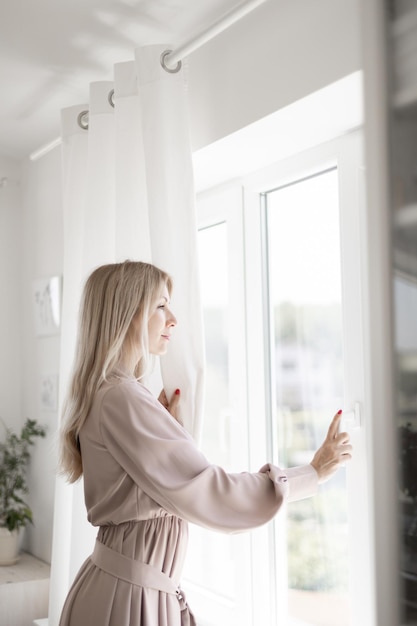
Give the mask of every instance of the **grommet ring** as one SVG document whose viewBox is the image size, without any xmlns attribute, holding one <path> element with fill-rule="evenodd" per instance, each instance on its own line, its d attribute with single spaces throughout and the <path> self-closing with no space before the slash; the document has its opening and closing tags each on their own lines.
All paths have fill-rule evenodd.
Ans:
<svg viewBox="0 0 417 626">
<path fill-rule="evenodd" d="M 108 97 L 108 101 L 110 105 L 114 108 L 115 106 L 114 96 L 115 90 L 113 89 L 109 91 Z"/>
<path fill-rule="evenodd" d="M 78 125 L 84 130 L 88 130 L 89 126 L 89 111 L 87 110 L 83 110 L 85 111 L 80 112 L 77 118 Z"/>
<path fill-rule="evenodd" d="M 173 50 L 167 50 L 162 53 L 160 58 L 160 62 L 163 68 L 169 73 L 175 73 L 179 72 L 182 66 L 182 64 L 181 60 L 177 63 L 176 67 L 172 69 L 166 65 L 166 57 L 173 52 L 171 51 Z"/>
</svg>

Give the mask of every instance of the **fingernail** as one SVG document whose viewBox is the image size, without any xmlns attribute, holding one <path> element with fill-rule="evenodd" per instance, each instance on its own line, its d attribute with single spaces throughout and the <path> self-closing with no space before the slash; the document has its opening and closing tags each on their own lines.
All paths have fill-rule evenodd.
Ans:
<svg viewBox="0 0 417 626">
<path fill-rule="evenodd" d="M 340 410 L 337 412 L 337 416 L 338 415 L 342 414 L 342 410 Z"/>
<path fill-rule="evenodd" d="M 179 395 L 180 393 L 180 389 L 176 389 L 175 392 L 176 395 Z"/>
</svg>

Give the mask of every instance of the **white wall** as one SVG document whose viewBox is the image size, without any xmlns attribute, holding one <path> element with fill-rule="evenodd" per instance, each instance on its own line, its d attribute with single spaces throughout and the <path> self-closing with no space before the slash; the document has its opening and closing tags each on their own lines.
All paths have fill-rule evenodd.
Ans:
<svg viewBox="0 0 417 626">
<path fill-rule="evenodd" d="M 22 421 L 21 400 L 22 381 L 21 377 L 20 358 L 21 343 L 20 339 L 21 327 L 20 285 L 21 265 L 20 243 L 22 216 L 20 197 L 19 174 L 18 164 L 8 159 L 0 158 L 0 179 L 7 179 L 0 188 L 0 275 L 1 295 L 0 318 L 0 418 L 7 426 L 20 427 Z M 3 429 L 0 423 L 0 437 L 3 437 Z"/>
<path fill-rule="evenodd" d="M 360 68 L 359 31 L 356 0 L 271 0 L 192 55 L 188 63 L 191 136 L 194 149 L 203 147 Z M 14 409 L 16 416 L 32 416 L 49 427 L 48 439 L 39 443 L 32 460 L 30 482 L 31 491 L 30 502 L 34 511 L 35 527 L 28 530 L 26 544 L 32 553 L 49 562 L 52 536 L 55 453 L 53 446 L 53 432 L 57 424 L 57 414 L 40 411 L 39 384 L 41 374 L 57 372 L 59 357 L 59 337 L 39 338 L 35 337 L 31 303 L 31 281 L 36 278 L 60 274 L 62 270 L 62 244 L 60 162 L 59 148 L 34 163 L 24 161 L 22 168 L 23 226 L 14 230 L 9 242 L 10 253 L 6 258 L 22 259 L 22 279 L 17 273 L 4 279 L 13 297 L 12 311 L 18 310 L 19 295 L 12 280 L 21 282 L 23 320 L 21 328 L 22 369 L 15 363 L 13 380 L 22 373 L 22 411 Z M 7 356 L 0 361 L 0 375 L 10 360 L 16 359 L 14 351 L 18 333 L 17 326 L 14 332 L 15 340 L 7 338 Z"/>
<path fill-rule="evenodd" d="M 360 29 L 357 0 L 270 0 L 195 52 L 189 58 L 189 87 L 191 132 L 193 148 L 198 149 L 215 141 L 361 68 Z"/>
<path fill-rule="evenodd" d="M 48 428 L 47 438 L 38 440 L 32 453 L 28 483 L 30 490 L 28 501 L 33 511 L 34 525 L 26 529 L 24 546 L 37 557 L 49 562 L 51 557 L 53 500 L 56 466 L 56 454 L 55 435 L 58 422 L 57 411 L 42 409 L 40 399 L 41 379 L 46 374 L 58 374 L 59 356 L 59 335 L 36 337 L 33 309 L 32 286 L 34 280 L 62 274 L 62 260 L 63 236 L 61 194 L 61 167 L 59 148 L 36 162 L 27 161 L 23 165 L 21 175 L 23 220 L 19 243 L 22 267 L 21 292 L 22 314 L 22 357 L 21 366 L 22 388 L 22 416 L 37 420 Z"/>
</svg>

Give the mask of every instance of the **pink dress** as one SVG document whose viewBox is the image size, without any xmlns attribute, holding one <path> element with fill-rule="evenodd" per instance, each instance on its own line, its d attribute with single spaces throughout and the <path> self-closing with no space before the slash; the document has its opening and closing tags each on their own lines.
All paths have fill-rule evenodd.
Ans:
<svg viewBox="0 0 417 626">
<path fill-rule="evenodd" d="M 188 522 L 226 533 L 247 530 L 266 523 L 276 514 L 285 500 L 294 500 L 313 495 L 317 489 L 317 474 L 311 465 L 283 471 L 273 465 L 266 465 L 257 473 L 229 473 L 207 461 L 185 429 L 175 421 L 154 396 L 140 383 L 133 378 L 115 378 L 103 385 L 96 395 L 91 410 L 80 435 L 83 464 L 85 499 L 89 522 L 99 527 L 95 551 L 82 565 L 69 592 L 61 615 L 60 626 L 194 626 L 195 620 L 179 588 L 188 535 Z"/>
</svg>

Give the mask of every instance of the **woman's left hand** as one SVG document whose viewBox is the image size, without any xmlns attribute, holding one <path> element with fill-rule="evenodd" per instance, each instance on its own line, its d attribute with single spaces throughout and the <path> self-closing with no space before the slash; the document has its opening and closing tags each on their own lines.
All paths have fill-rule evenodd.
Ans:
<svg viewBox="0 0 417 626">
<path fill-rule="evenodd" d="M 182 421 L 179 416 L 179 412 L 180 390 L 176 389 L 172 395 L 170 402 L 168 399 L 164 388 L 159 395 L 158 399 L 160 403 L 164 406 L 176 421 L 182 425 L 183 425 Z"/>
<path fill-rule="evenodd" d="M 347 461 L 350 461 L 352 457 L 352 446 L 350 442 L 349 434 L 345 432 L 339 433 L 339 428 L 342 415 L 341 409 L 334 417 L 329 427 L 327 435 L 323 443 L 316 452 L 311 463 L 318 475 L 320 484 L 326 481 Z"/>
</svg>

